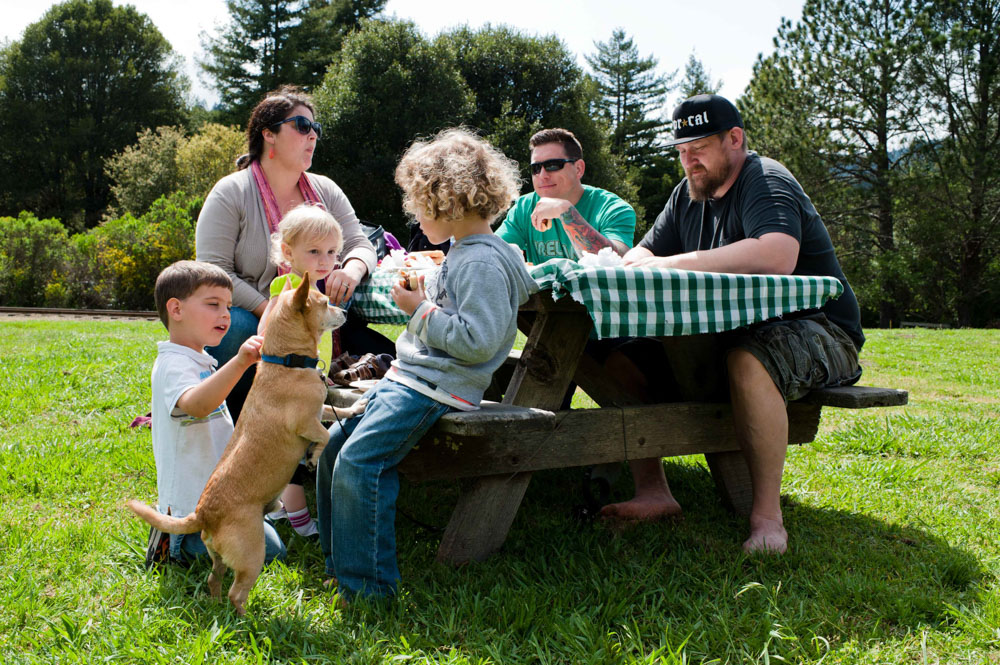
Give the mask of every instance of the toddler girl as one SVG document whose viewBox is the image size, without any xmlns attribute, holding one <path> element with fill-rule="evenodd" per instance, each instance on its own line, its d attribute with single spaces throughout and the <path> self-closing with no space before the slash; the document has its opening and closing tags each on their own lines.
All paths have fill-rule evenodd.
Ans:
<svg viewBox="0 0 1000 665">
<path fill-rule="evenodd" d="M 322 207 L 307 203 L 290 210 L 278 225 L 278 231 L 271 236 L 271 258 L 279 267 L 279 275 L 271 282 L 270 289 L 271 298 L 261 318 L 258 330 L 259 334 L 265 334 L 267 317 L 276 297 L 282 292 L 286 281 L 291 281 L 291 289 L 301 284 L 303 274 L 308 273 L 312 287 L 324 292 L 324 281 L 337 266 L 343 243 L 341 227 L 334 217 Z M 298 534 L 307 537 L 316 537 L 317 529 L 308 509 L 303 484 L 309 474 L 303 465 L 299 465 L 281 497 L 283 508 L 267 516 L 273 520 L 287 517 Z"/>
</svg>

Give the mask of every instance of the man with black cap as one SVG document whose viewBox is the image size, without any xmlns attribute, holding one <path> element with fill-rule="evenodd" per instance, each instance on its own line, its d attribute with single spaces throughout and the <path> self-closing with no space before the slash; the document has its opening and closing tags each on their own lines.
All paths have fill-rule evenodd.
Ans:
<svg viewBox="0 0 1000 665">
<path fill-rule="evenodd" d="M 671 358 L 679 343 L 712 341 L 716 348 L 698 358 L 704 368 L 725 359 L 713 376 L 729 378 L 719 386 L 732 400 L 735 426 L 750 470 L 753 492 L 749 537 L 744 544 L 744 550 L 784 552 L 788 544 L 780 506 L 780 486 L 788 435 L 786 401 L 797 399 L 815 387 L 853 384 L 861 375 L 857 354 L 864 342 L 857 300 L 841 269 L 825 225 L 801 186 L 784 166 L 747 150 L 741 115 L 730 101 L 718 95 L 697 95 L 682 102 L 673 112 L 674 140 L 686 177 L 679 183 L 645 238 L 624 256 L 625 265 L 731 273 L 821 275 L 836 277 L 844 286 L 844 294 L 819 309 L 798 313 L 722 335 L 661 339 L 656 347 L 647 340 L 640 357 L 623 346 L 624 357 L 643 362 L 631 376 L 636 393 L 654 393 L 663 380 L 649 354 L 661 353 L 666 373 L 691 362 L 690 346 L 683 353 L 683 363 Z M 632 501 L 606 506 L 603 514 L 620 518 L 649 519 L 658 517 L 656 505 L 666 505 L 666 484 L 660 459 L 632 461 L 637 496 Z M 706 379 L 714 374 L 695 369 L 693 375 Z"/>
</svg>

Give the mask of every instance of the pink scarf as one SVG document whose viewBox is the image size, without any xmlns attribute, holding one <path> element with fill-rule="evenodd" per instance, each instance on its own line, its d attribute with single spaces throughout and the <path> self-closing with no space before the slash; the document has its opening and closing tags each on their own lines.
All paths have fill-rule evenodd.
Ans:
<svg viewBox="0 0 1000 665">
<path fill-rule="evenodd" d="M 282 218 L 276 198 L 267 180 L 258 160 L 253 160 L 250 167 L 259 191 L 270 231 L 272 234 L 278 232 L 278 225 Z M 300 176 L 298 186 L 305 201 L 312 204 L 323 206 L 323 203 L 312 186 L 304 171 Z M 289 268 L 283 265 L 278 265 L 278 275 L 289 273 Z"/>
</svg>

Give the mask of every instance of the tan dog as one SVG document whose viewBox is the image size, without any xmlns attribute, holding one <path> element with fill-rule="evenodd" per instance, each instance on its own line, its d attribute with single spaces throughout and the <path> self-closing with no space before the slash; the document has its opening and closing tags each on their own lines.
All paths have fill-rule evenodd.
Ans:
<svg viewBox="0 0 1000 665">
<path fill-rule="evenodd" d="M 129 508 L 160 531 L 176 534 L 200 532 L 214 565 L 207 582 L 213 597 L 221 596 L 221 581 L 228 565 L 236 574 L 228 596 L 240 615 L 244 614 L 247 597 L 263 566 L 265 551 L 263 514 L 272 507 L 312 442 L 317 446 L 311 458 L 315 462 L 330 438 L 320 419 L 349 418 L 364 412 L 365 399 L 351 407 L 334 409 L 324 404 L 328 392 L 324 381 L 316 369 L 288 367 L 263 360 L 258 362 L 256 374 L 234 433 L 200 497 L 195 512 L 180 519 L 163 514 L 136 500 L 128 501 Z M 327 297 L 311 288 L 307 273 L 298 289 L 281 292 L 268 317 L 261 355 L 284 357 L 294 354 L 314 358 L 322 331 L 342 326 L 346 318 L 343 310 L 329 305 Z"/>
</svg>

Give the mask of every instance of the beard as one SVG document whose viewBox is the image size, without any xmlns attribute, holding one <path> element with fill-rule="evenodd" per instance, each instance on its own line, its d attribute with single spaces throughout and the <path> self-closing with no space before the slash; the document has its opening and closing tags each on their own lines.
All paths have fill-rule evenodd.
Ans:
<svg viewBox="0 0 1000 665">
<path fill-rule="evenodd" d="M 691 172 L 685 171 L 689 188 L 689 195 L 692 201 L 703 202 L 711 198 L 713 193 L 726 183 L 732 171 L 732 166 L 728 161 L 724 161 L 720 167 L 714 170 L 709 170 L 703 166 L 699 167 L 697 171 Z"/>
</svg>

